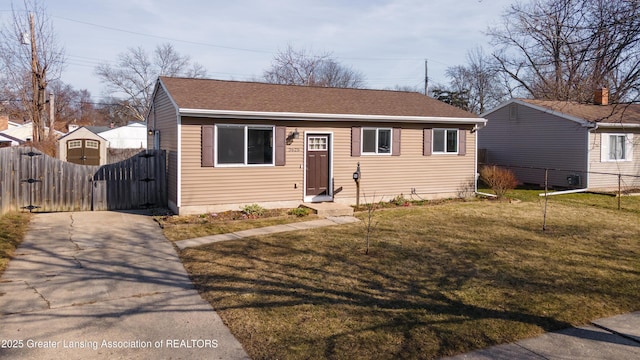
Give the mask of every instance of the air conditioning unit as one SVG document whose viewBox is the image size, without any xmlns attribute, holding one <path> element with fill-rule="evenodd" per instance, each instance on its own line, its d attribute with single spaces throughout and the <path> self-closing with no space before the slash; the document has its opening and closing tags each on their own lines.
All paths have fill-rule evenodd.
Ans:
<svg viewBox="0 0 640 360">
<path fill-rule="evenodd" d="M 580 175 L 574 174 L 567 176 L 567 182 L 569 186 L 580 186 L 581 182 L 581 178 Z"/>
</svg>

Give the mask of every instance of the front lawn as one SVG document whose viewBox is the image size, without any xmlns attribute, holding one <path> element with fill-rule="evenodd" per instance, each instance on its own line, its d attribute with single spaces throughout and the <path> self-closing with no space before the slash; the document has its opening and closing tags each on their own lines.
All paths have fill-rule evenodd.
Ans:
<svg viewBox="0 0 640 360">
<path fill-rule="evenodd" d="M 475 201 L 380 210 L 375 213 L 377 223 L 369 255 L 365 255 L 364 224 L 355 224 L 285 233 L 213 244 L 183 251 L 181 257 L 203 297 L 211 303 L 253 359 L 357 359 L 436 358 L 538 335 L 544 332 L 587 323 L 594 319 L 640 309 L 640 222 L 636 210 L 617 211 L 585 201 L 549 200 L 546 231 L 542 231 L 543 201 L 534 198 L 519 202 Z"/>
</svg>

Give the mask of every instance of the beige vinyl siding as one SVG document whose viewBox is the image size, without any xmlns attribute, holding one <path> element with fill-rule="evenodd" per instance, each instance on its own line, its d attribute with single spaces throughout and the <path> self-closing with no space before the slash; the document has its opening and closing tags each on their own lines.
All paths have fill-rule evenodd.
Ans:
<svg viewBox="0 0 640 360">
<path fill-rule="evenodd" d="M 587 154 L 588 128 L 582 127 L 579 123 L 528 107 L 517 104 L 509 104 L 487 116 L 488 121 L 486 127 L 479 131 L 479 149 L 486 149 L 486 163 L 508 166 L 533 167 L 543 169 L 562 169 L 561 171 L 549 170 L 549 185 L 554 186 L 569 186 L 566 178 L 570 175 L 580 175 L 582 180 L 580 186 L 586 186 Z M 513 167 L 512 169 L 521 183 L 544 184 L 544 170 L 529 169 Z M 517 106 L 517 115 L 515 119 L 510 119 L 510 109 L 513 105 Z"/>
<path fill-rule="evenodd" d="M 388 200 L 402 193 L 408 198 L 413 188 L 421 197 L 430 198 L 455 196 L 462 185 L 474 179 L 475 173 L 475 134 L 470 133 L 471 126 L 466 126 L 466 156 L 442 155 L 423 156 L 423 129 L 443 127 L 438 125 L 392 124 L 358 124 L 358 126 L 387 127 L 402 127 L 401 156 L 375 155 L 351 156 L 351 122 L 279 122 L 223 120 L 215 120 L 216 123 L 254 124 L 287 126 L 287 134 L 297 129 L 301 136 L 286 147 L 286 166 L 234 167 L 201 167 L 201 126 L 214 123 L 214 119 L 182 118 L 182 177 L 181 207 L 202 209 L 211 206 L 226 204 L 263 203 L 293 201 L 303 202 L 304 196 L 304 138 L 307 133 L 332 133 L 333 189 L 343 189 L 333 197 L 337 202 L 355 203 L 356 187 L 351 175 L 360 161 L 362 174 L 361 193 Z"/>
<path fill-rule="evenodd" d="M 170 207 L 177 206 L 178 172 L 177 157 L 178 151 L 177 128 L 178 121 L 177 118 L 177 110 L 162 87 L 158 87 L 155 96 L 153 104 L 154 104 L 151 114 L 152 119 L 151 123 L 160 134 L 160 148 L 166 151 L 167 161 L 167 194 Z M 149 147 L 153 147 L 153 139 L 147 143 Z"/>
<path fill-rule="evenodd" d="M 302 144 L 303 140 L 302 135 L 287 147 L 286 160 L 286 166 L 250 166 L 228 167 L 201 167 L 201 125 L 214 124 L 213 119 L 203 119 L 183 118 L 182 127 L 182 189 L 181 206 L 203 206 L 210 205 L 301 200 L 303 182 L 301 165 L 303 160 Z M 219 119 L 214 122 L 218 124 L 248 124 L 271 125 L 270 123 L 261 121 L 248 121 L 226 120 Z M 299 152 L 289 152 L 292 148 L 299 149 Z M 287 129 L 287 133 L 293 129 Z"/>
<path fill-rule="evenodd" d="M 338 200 L 343 197 L 352 198 L 356 196 L 355 186 L 351 176 L 359 161 L 361 169 L 361 195 L 365 195 L 370 198 L 374 196 L 379 199 L 388 200 L 401 194 L 409 198 L 414 188 L 416 193 L 413 198 L 435 198 L 455 196 L 464 184 L 471 182 L 475 179 L 475 134 L 471 134 L 468 127 L 462 131 L 466 131 L 466 156 L 460 156 L 456 154 L 433 154 L 429 156 L 423 156 L 423 128 L 455 128 L 455 126 L 406 124 L 402 126 L 401 149 L 401 156 L 365 155 L 358 157 L 349 157 L 350 144 L 348 138 L 344 148 L 336 155 L 336 166 L 340 165 L 340 171 L 336 171 L 336 178 L 349 184 L 349 188 L 336 196 Z"/>
<path fill-rule="evenodd" d="M 619 129 L 607 129 L 601 128 L 589 134 L 589 157 L 590 171 L 594 172 L 603 173 L 619 174 L 640 176 L 640 131 L 633 131 L 633 150 L 632 161 L 606 162 L 601 162 L 601 146 L 603 134 L 619 134 L 623 132 Z M 618 175 L 612 175 L 591 173 L 589 180 L 589 188 L 595 190 L 617 190 L 618 186 Z M 623 176 L 621 180 L 622 182 L 622 190 L 640 187 L 640 177 L 628 176 Z"/>
</svg>

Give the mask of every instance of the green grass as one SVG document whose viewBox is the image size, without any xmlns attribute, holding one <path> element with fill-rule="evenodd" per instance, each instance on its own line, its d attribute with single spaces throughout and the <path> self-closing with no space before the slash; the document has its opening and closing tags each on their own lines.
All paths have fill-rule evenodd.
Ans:
<svg viewBox="0 0 640 360">
<path fill-rule="evenodd" d="M 436 205 L 379 210 L 375 213 L 376 223 L 370 255 L 364 255 L 364 225 L 357 224 L 287 233 L 219 243 L 183 251 L 181 257 L 203 297 L 211 303 L 253 359 L 357 359 L 436 358 L 538 335 L 544 332 L 587 323 L 593 319 L 640 309 L 637 299 L 640 288 L 640 223 L 637 212 L 610 210 L 607 201 L 592 196 L 573 201 L 551 198 L 547 210 L 547 231 L 542 231 L 543 202 L 535 198 L 514 203 L 491 201 L 455 202 Z"/>
<path fill-rule="evenodd" d="M 578 193 L 557 195 L 549 196 L 549 203 L 558 203 L 570 205 L 585 206 L 590 206 L 605 209 L 612 209 L 617 210 L 619 202 L 621 210 L 640 213 L 640 196 L 636 196 L 624 195 L 619 198 L 613 194 L 598 194 L 583 192 L 585 193 Z M 538 194 L 544 194 L 544 190 L 511 190 L 507 195 L 511 198 L 523 201 L 539 202 L 544 202 L 544 197 Z M 479 190 L 486 193 L 492 193 L 491 190 L 485 189 Z M 555 191 L 550 189 L 549 194 Z"/>
<path fill-rule="evenodd" d="M 13 255 L 14 251 L 23 239 L 26 232 L 28 223 L 30 218 L 29 214 L 23 213 L 13 212 L 0 215 L 0 273 L 1 275 Z"/>
</svg>

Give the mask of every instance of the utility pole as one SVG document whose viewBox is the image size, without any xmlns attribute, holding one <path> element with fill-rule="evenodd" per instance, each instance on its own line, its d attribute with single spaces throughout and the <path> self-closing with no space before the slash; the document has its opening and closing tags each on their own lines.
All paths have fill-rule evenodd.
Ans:
<svg viewBox="0 0 640 360">
<path fill-rule="evenodd" d="M 29 14 L 30 33 L 32 78 L 32 103 L 33 111 L 32 109 L 33 142 L 38 142 L 44 139 L 44 127 L 42 123 L 42 111 L 44 108 L 44 92 L 46 85 L 43 86 L 44 76 L 46 74 L 41 74 L 36 45 L 36 39 L 34 18 L 33 13 Z"/>
<path fill-rule="evenodd" d="M 428 61 L 429 60 L 425 59 L 425 83 L 424 90 L 425 96 L 428 96 Z"/>
<path fill-rule="evenodd" d="M 53 92 L 52 92 L 50 93 L 49 94 L 49 131 L 48 136 L 50 139 L 54 139 L 55 137 L 55 97 Z"/>
</svg>

